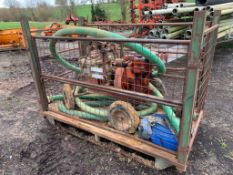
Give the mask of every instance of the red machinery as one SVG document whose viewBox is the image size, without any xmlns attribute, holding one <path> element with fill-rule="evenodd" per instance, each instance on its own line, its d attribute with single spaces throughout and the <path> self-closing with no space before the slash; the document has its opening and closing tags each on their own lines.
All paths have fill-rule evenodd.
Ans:
<svg viewBox="0 0 233 175">
<path fill-rule="evenodd" d="M 68 15 L 65 21 L 65 22 L 68 26 L 69 25 L 71 21 L 72 23 L 73 21 L 74 25 L 77 25 L 78 21 L 78 17 L 74 16 L 70 14 L 69 17 Z"/>
<path fill-rule="evenodd" d="M 150 79 L 151 79 L 152 67 L 149 63 L 141 59 L 134 56 L 125 56 L 122 60 L 117 62 L 115 65 L 117 67 L 115 71 L 115 75 L 114 86 L 122 89 L 131 90 L 148 94 L 152 93 L 151 92 L 148 87 Z"/>
</svg>

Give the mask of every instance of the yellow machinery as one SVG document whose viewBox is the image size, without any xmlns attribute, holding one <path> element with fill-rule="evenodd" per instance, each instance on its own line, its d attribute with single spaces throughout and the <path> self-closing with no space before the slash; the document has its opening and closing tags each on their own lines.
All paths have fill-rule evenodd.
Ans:
<svg viewBox="0 0 233 175">
<path fill-rule="evenodd" d="M 9 29 L 5 30 L 0 30 L 0 51 L 11 50 L 22 49 L 26 49 L 26 45 L 24 37 L 22 31 L 22 29 Z"/>
</svg>

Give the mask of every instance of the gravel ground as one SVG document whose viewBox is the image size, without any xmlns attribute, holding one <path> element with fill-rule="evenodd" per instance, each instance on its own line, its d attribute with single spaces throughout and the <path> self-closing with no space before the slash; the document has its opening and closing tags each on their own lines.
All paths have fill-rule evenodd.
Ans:
<svg viewBox="0 0 233 175">
<path fill-rule="evenodd" d="M 0 174 L 28 175 L 29 174 L 90 174 L 133 174 L 137 175 L 156 174 L 178 174 L 174 167 L 163 171 L 158 171 L 141 165 L 133 161 L 129 161 L 125 158 L 103 148 L 97 146 L 78 138 L 72 136 L 53 127 L 38 114 L 38 104 L 27 55 L 25 52 L 11 52 L 7 53 L 0 53 L 0 154 Z M 231 49 L 217 49 L 214 61 L 212 77 L 209 86 L 208 97 L 205 110 L 205 117 L 202 123 L 189 160 L 189 165 L 187 170 L 187 174 L 204 175 L 211 175 L 232 174 L 233 164 L 233 65 L 233 58 Z"/>
</svg>

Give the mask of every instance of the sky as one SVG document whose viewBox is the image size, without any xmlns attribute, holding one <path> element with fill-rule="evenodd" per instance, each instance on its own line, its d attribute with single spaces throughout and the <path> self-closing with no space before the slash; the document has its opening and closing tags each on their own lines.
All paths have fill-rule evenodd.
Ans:
<svg viewBox="0 0 233 175">
<path fill-rule="evenodd" d="M 32 2 L 34 1 L 32 0 L 18 0 L 20 3 L 21 7 L 28 7 L 27 2 L 33 1 Z M 55 0 L 41 0 L 39 1 L 44 1 L 51 5 L 54 5 L 55 4 Z M 90 1 L 84 0 L 76 0 L 76 3 L 90 3 Z M 4 3 L 5 0 L 0 0 L 0 8 L 6 7 Z M 93 1 L 94 3 L 99 1 L 100 0 L 95 0 Z M 104 1 L 106 2 L 107 0 Z"/>
<path fill-rule="evenodd" d="M 21 5 L 21 6 L 26 7 L 27 7 L 26 1 L 28 0 L 19 0 L 19 1 Z M 0 0 L 0 8 L 5 7 L 4 2 L 4 0 Z M 53 5 L 55 0 L 43 0 L 52 5 Z"/>
<path fill-rule="evenodd" d="M 4 0 L 0 0 L 0 8 L 3 7 L 4 7 L 4 2 L 3 4 Z"/>
</svg>

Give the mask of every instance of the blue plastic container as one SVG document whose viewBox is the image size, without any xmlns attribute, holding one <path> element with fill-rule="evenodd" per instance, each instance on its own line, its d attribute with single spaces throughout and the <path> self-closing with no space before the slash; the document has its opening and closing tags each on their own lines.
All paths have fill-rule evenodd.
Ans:
<svg viewBox="0 0 233 175">
<path fill-rule="evenodd" d="M 171 131 L 167 126 L 159 124 L 160 123 L 154 123 L 156 124 L 152 126 L 152 130 L 151 141 L 156 144 L 163 147 L 173 151 L 175 151 L 177 150 L 178 142 L 177 136 L 173 133 Z"/>
<path fill-rule="evenodd" d="M 150 118 L 150 122 L 147 118 L 143 118 L 138 129 L 139 131 L 139 137 L 144 138 L 142 139 L 150 140 L 155 144 L 170 150 L 175 151 L 177 150 L 178 142 L 177 136 L 171 130 L 167 125 L 166 119 L 166 115 L 164 114 L 153 114 L 152 117 L 154 118 Z"/>
</svg>

